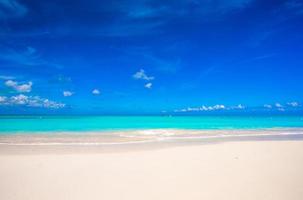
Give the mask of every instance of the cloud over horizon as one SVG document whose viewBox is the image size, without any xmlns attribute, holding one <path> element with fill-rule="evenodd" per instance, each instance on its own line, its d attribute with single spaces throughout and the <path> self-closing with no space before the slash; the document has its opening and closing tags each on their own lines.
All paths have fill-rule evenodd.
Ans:
<svg viewBox="0 0 303 200">
<path fill-rule="evenodd" d="M 18 106 L 35 107 L 48 108 L 52 108 L 57 109 L 65 107 L 65 104 L 61 103 L 58 103 L 54 101 L 52 101 L 48 99 L 42 98 L 38 96 L 29 96 L 21 94 L 18 95 L 9 97 L 4 96 L 0 96 L 0 106 Z"/>
<path fill-rule="evenodd" d="M 297 102 L 290 102 L 283 105 L 279 103 L 275 103 L 274 105 L 269 104 L 265 104 L 262 106 L 244 106 L 241 104 L 236 105 L 238 106 L 226 106 L 222 104 L 218 104 L 213 106 L 203 106 L 205 105 L 198 107 L 189 107 L 181 109 L 176 109 L 172 112 L 178 113 L 193 112 L 212 111 L 252 111 L 253 109 L 254 113 L 256 111 L 282 111 L 280 112 L 288 111 L 292 111 L 300 109 L 300 104 Z"/>
</svg>

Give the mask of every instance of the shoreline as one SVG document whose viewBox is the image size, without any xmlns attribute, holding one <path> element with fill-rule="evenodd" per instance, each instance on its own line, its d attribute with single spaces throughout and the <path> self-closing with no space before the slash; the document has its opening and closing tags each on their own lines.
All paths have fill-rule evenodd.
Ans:
<svg viewBox="0 0 303 200">
<path fill-rule="evenodd" d="M 151 150 L 184 146 L 196 146 L 221 143 L 240 142 L 263 141 L 303 141 L 303 129 L 291 129 L 286 129 L 230 130 L 195 130 L 173 129 L 151 129 L 131 131 L 107 132 L 91 132 L 83 134 L 79 133 L 75 134 L 63 132 L 58 132 L 50 134 L 26 134 L 0 135 L 0 155 L 11 154 L 54 154 L 93 153 L 102 153 L 130 151 Z"/>
<path fill-rule="evenodd" d="M 139 141 L 153 139 L 158 141 L 168 139 L 166 140 L 187 139 L 203 139 L 214 138 L 237 137 L 271 136 L 303 135 L 303 128 L 273 128 L 251 129 L 178 129 L 142 129 L 122 130 L 100 131 L 63 131 L 41 132 L 25 132 L 21 133 L 17 132 L 0 133 L 0 144 L 15 144 L 13 141 L 26 144 L 34 141 L 39 142 L 40 140 L 45 142 L 52 141 L 59 141 L 69 143 L 75 141 L 81 142 L 81 140 L 86 141 L 97 141 L 96 143 L 103 140 L 105 142 L 117 141 L 125 139 L 128 142 Z"/>
</svg>

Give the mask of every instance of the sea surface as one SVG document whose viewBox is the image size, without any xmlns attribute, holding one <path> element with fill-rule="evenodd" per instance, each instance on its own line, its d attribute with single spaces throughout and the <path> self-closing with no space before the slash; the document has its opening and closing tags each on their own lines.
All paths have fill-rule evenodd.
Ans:
<svg viewBox="0 0 303 200">
<path fill-rule="evenodd" d="M 182 129 L 205 130 L 209 130 L 256 129 L 268 129 L 291 128 L 303 128 L 303 116 L 0 116 L 0 134 L 24 134 L 28 133 L 32 134 L 36 133 L 63 132 L 88 132 L 92 131 L 96 132 L 122 130 L 134 130 L 157 129 Z"/>
</svg>

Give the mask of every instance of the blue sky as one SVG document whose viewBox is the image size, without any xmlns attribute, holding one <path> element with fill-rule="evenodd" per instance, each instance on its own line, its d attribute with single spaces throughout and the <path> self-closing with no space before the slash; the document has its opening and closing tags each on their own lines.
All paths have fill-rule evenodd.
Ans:
<svg viewBox="0 0 303 200">
<path fill-rule="evenodd" d="M 298 0 L 208 0 L 204 1 L 192 0 L 128 0 L 112 1 L 94 0 L 84 1 L 76 0 L 72 2 L 63 0 L 43 1 L 0 0 L 0 114 L 57 113 L 100 114 L 199 113 L 217 111 L 252 111 L 256 110 L 275 111 L 302 110 L 303 92 L 303 2 Z"/>
</svg>

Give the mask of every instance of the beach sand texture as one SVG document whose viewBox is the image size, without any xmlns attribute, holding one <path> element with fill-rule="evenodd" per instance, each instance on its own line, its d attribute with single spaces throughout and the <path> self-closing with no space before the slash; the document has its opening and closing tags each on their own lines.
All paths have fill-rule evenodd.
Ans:
<svg viewBox="0 0 303 200">
<path fill-rule="evenodd" d="M 226 142 L 201 145 L 193 145 L 171 146 L 167 148 L 159 148 L 111 152 L 90 151 L 78 153 L 72 151 L 70 146 L 67 152 L 53 153 L 42 153 L 37 146 L 31 154 L 22 154 L 5 152 L 0 154 L 0 200 L 65 200 L 69 199 L 78 200 L 83 199 L 98 200 L 102 199 L 111 200 L 152 200 L 156 199 L 193 200 L 209 199 L 216 200 L 228 199 L 233 200 L 303 200 L 303 141 L 238 141 L 236 142 Z"/>
</svg>

